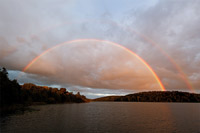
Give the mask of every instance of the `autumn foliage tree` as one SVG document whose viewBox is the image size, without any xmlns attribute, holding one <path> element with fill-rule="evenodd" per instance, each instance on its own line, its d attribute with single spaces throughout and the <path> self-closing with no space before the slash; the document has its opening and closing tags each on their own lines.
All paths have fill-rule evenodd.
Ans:
<svg viewBox="0 0 200 133">
<path fill-rule="evenodd" d="M 60 89 L 56 88 L 53 88 L 45 86 L 38 86 L 34 84 L 30 83 L 27 83 L 23 85 L 19 85 L 17 81 L 18 80 L 10 80 L 8 77 L 8 73 L 6 69 L 4 68 L 0 68 L 0 109 L 10 106 L 11 106 L 14 104 L 20 104 L 27 105 L 43 103 L 44 104 L 55 103 L 59 103 L 76 102 L 78 103 L 87 101 L 87 98 L 79 93 L 76 95 L 71 92 L 68 92 L 65 87 Z"/>
</svg>

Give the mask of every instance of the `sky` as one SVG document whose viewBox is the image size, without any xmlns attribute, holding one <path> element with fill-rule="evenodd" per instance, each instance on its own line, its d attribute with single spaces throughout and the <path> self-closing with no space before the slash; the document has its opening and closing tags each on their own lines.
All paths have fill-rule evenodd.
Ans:
<svg viewBox="0 0 200 133">
<path fill-rule="evenodd" d="M 35 0 L 0 0 L 0 67 L 7 67 L 10 79 L 17 79 L 20 84 L 27 83 L 33 83 L 39 85 L 46 85 L 54 87 L 65 87 L 70 91 L 79 92 L 90 98 L 112 95 L 123 95 L 136 92 L 156 90 L 162 90 L 156 77 L 149 68 L 151 68 L 159 78 L 166 90 L 173 91 L 177 91 L 200 92 L 200 25 L 200 0 L 194 0 L 122 0 L 41 0 L 43 1 Z M 44 52 L 49 49 L 51 49 L 35 61 L 23 72 L 24 68 L 35 58 Z"/>
</svg>

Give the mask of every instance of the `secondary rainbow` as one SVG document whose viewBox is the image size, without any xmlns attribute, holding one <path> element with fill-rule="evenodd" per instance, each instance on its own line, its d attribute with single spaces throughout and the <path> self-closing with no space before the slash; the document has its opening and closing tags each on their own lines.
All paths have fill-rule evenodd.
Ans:
<svg viewBox="0 0 200 133">
<path fill-rule="evenodd" d="M 157 75 L 153 70 L 149 64 L 139 56 L 135 53 L 127 48 L 121 45 L 120 44 L 105 40 L 93 39 L 79 39 L 75 40 L 67 41 L 66 42 L 58 44 L 46 50 L 36 57 L 29 63 L 28 64 L 22 71 L 24 72 L 28 70 L 32 65 L 33 64 L 41 57 L 51 51 L 56 48 L 67 44 L 74 43 L 89 41 L 101 42 L 109 44 L 114 45 L 122 49 L 123 49 L 133 55 L 143 63 L 146 67 L 152 74 L 158 83 L 162 91 L 165 91 L 166 90 L 164 86 L 161 81 Z"/>
<path fill-rule="evenodd" d="M 181 78 L 185 83 L 188 88 L 189 89 L 193 92 L 195 92 L 195 90 L 189 80 L 187 76 L 183 71 L 180 66 L 176 63 L 174 59 L 167 54 L 158 44 L 158 43 L 153 40 L 145 35 L 140 33 L 136 31 L 132 28 L 131 29 L 130 27 L 125 29 L 129 31 L 130 32 L 132 32 L 137 35 L 144 40 L 158 49 L 160 53 L 166 57 L 176 69 L 180 74 Z M 39 32 L 39 34 L 43 32 L 46 32 L 55 28 L 68 24 L 73 23 L 68 21 L 67 22 L 55 25 L 52 26 Z M 107 23 L 109 23 L 115 26 L 119 27 L 123 27 L 122 25 L 117 23 L 104 20 Z M 90 20 L 85 19 L 87 20 L 83 20 L 84 22 L 91 21 L 96 21 L 96 19 L 94 20 L 90 19 Z"/>
</svg>

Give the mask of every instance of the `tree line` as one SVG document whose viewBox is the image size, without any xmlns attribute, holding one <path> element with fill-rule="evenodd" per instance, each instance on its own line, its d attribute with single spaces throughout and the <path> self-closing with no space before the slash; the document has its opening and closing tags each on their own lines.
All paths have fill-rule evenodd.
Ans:
<svg viewBox="0 0 200 133">
<path fill-rule="evenodd" d="M 8 73 L 6 69 L 7 68 L 0 68 L 0 111 L 3 112 L 5 112 L 2 110 L 6 110 L 14 105 L 21 105 L 44 104 L 64 103 L 69 103 L 73 102 L 77 103 L 86 102 L 89 100 L 85 97 L 86 96 L 80 95 L 79 91 L 77 94 L 73 94 L 72 92 L 69 92 L 65 89 L 67 88 L 59 88 L 61 89 L 44 86 L 38 86 L 34 84 L 30 83 L 27 83 L 23 85 L 18 85 L 20 84 L 16 81 L 18 80 L 10 80 L 8 77 Z"/>
<path fill-rule="evenodd" d="M 123 96 L 110 96 L 98 98 L 93 100 L 94 101 L 117 101 L 136 102 L 200 102 L 200 94 L 191 93 L 187 92 L 171 91 L 151 91 L 147 92 L 141 92 L 133 94 L 131 94 Z"/>
<path fill-rule="evenodd" d="M 200 94 L 196 94 L 187 92 L 171 91 L 150 91 L 148 92 L 143 92 L 132 94 L 131 94 L 117 98 L 115 101 L 127 101 L 144 102 L 200 102 Z"/>
</svg>

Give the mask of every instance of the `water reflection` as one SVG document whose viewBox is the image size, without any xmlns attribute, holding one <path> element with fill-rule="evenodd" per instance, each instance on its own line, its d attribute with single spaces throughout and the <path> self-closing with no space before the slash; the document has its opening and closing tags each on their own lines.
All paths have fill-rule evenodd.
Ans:
<svg viewBox="0 0 200 133">
<path fill-rule="evenodd" d="M 99 132 L 128 132 L 132 133 L 151 132 L 160 132 L 164 133 L 173 132 L 200 132 L 200 118 L 199 114 L 200 108 L 200 104 L 186 103 L 145 103 L 123 102 L 90 102 L 92 103 L 74 104 L 64 104 L 52 105 L 34 106 L 33 109 L 39 109 L 40 111 L 27 112 L 23 115 L 15 115 L 10 117 L 3 123 L 1 123 L 1 132 L 74 132 L 83 132 L 88 133 Z"/>
</svg>

